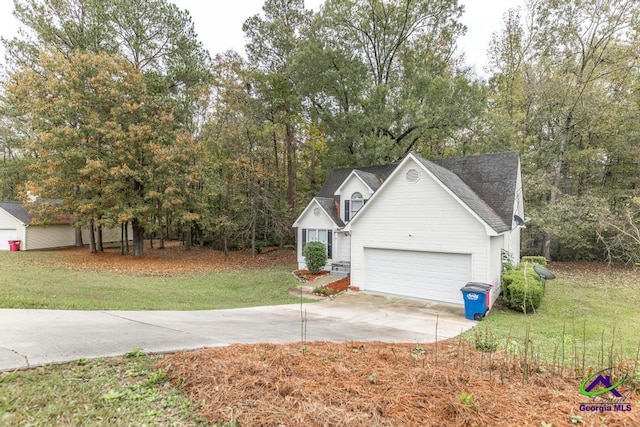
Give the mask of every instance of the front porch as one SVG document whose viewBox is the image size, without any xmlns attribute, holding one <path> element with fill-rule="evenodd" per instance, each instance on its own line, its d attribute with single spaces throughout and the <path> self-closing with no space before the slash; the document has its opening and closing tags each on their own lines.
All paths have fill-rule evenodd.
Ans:
<svg viewBox="0 0 640 427">
<path fill-rule="evenodd" d="M 351 265 L 350 261 L 336 261 L 331 264 L 331 268 L 330 273 L 336 275 L 344 275 L 349 276 L 350 274 Z"/>
</svg>

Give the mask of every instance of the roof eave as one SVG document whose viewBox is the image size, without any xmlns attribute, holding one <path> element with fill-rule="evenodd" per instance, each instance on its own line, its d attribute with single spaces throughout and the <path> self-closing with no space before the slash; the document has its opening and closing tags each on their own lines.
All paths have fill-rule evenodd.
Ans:
<svg viewBox="0 0 640 427">
<path fill-rule="evenodd" d="M 334 193 L 334 197 L 335 196 L 339 195 L 342 188 L 351 177 L 353 175 L 355 175 L 367 188 L 370 192 L 371 193 L 375 193 L 375 192 L 364 180 L 357 172 L 356 169 L 353 169 L 340 185 L 336 190 Z"/>
<path fill-rule="evenodd" d="M 326 211 L 322 205 L 317 199 L 318 198 L 314 197 L 292 225 L 293 228 L 299 227 L 299 224 L 298 224 L 300 220 L 306 213 L 311 207 L 311 205 L 315 203 L 336 227 L 341 227 L 340 224 L 337 224 L 330 214 Z"/>
</svg>

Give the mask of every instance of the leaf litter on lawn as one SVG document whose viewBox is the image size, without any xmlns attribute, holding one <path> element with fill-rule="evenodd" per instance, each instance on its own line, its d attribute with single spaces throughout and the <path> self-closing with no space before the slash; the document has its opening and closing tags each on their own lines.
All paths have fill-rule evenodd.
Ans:
<svg viewBox="0 0 640 427">
<path fill-rule="evenodd" d="M 231 251 L 225 256 L 224 252 L 200 247 L 193 247 L 188 251 L 178 242 L 168 242 L 164 249 L 151 248 L 147 241 L 143 257 L 135 257 L 131 254 L 121 255 L 119 248 L 109 248 L 101 252 L 92 254 L 85 248 L 71 248 L 52 251 L 50 257 L 41 258 L 33 262 L 61 267 L 73 270 L 86 270 L 102 272 L 106 271 L 118 274 L 145 276 L 166 276 L 231 271 L 244 268 L 265 268 L 296 263 L 296 253 L 292 250 L 282 250 L 275 248 L 268 249 L 252 258 L 250 250 L 236 251 Z"/>
<path fill-rule="evenodd" d="M 628 400 L 633 404 L 631 411 L 580 412 L 580 404 L 589 400 L 578 393 L 582 376 L 564 371 L 562 375 L 552 367 L 537 363 L 525 364 L 522 358 L 503 353 L 485 353 L 475 350 L 469 341 L 455 339 L 432 344 L 391 344 L 376 342 L 329 343 L 323 342 L 287 344 L 235 345 L 176 354 L 163 360 L 160 365 L 192 401 L 202 403 L 201 415 L 215 424 L 275 426 L 535 426 L 545 425 L 562 426 L 578 422 L 588 426 L 640 426 L 639 394 L 634 390 Z M 524 366 L 531 372 L 525 377 Z"/>
</svg>

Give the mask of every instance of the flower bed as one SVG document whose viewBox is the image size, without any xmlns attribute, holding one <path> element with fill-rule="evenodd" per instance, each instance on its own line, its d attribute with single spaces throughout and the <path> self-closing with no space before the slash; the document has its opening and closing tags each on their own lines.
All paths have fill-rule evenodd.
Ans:
<svg viewBox="0 0 640 427">
<path fill-rule="evenodd" d="M 327 274 L 329 274 L 329 271 L 324 271 L 326 270 L 321 271 L 316 274 L 310 274 L 309 270 L 303 269 L 305 270 L 298 270 L 294 271 L 294 275 L 299 279 L 303 281 L 312 281 Z"/>
<path fill-rule="evenodd" d="M 344 278 L 336 281 L 321 287 L 314 289 L 314 293 L 320 295 L 327 296 L 336 295 L 349 289 L 350 289 L 350 280 L 349 276 Z M 353 288 L 354 291 L 358 289 Z"/>
</svg>

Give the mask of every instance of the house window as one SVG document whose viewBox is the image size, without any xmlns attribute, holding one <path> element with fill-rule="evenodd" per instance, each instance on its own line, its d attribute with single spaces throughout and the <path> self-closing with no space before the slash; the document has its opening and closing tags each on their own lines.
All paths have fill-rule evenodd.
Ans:
<svg viewBox="0 0 640 427">
<path fill-rule="evenodd" d="M 309 242 L 319 241 L 325 245 L 327 252 L 327 258 L 332 260 L 332 230 L 322 229 L 302 229 L 302 248 Z"/>
<path fill-rule="evenodd" d="M 354 218 L 352 217 L 361 209 L 364 204 L 364 200 L 362 194 L 358 192 L 354 192 L 351 197 L 350 210 L 350 218 Z"/>
</svg>

